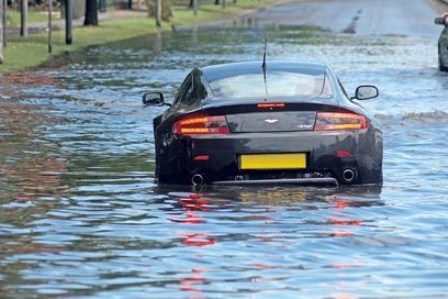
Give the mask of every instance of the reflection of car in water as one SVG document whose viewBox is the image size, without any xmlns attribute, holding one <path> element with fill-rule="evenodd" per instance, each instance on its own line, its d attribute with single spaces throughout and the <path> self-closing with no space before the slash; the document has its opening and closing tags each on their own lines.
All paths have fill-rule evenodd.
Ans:
<svg viewBox="0 0 448 299">
<path fill-rule="evenodd" d="M 444 28 L 441 33 L 439 37 L 438 44 L 438 66 L 440 71 L 448 72 L 448 27 L 447 18 L 439 17 L 435 19 L 435 23 L 437 24 L 444 25 Z"/>
<path fill-rule="evenodd" d="M 383 145 L 382 134 L 375 119 L 364 110 L 355 100 L 366 100 L 378 96 L 378 88 L 369 85 L 359 86 L 353 98 L 349 98 L 341 83 L 331 68 L 324 64 L 287 61 L 273 61 L 266 64 L 259 62 L 250 62 L 216 65 L 193 69 L 182 83 L 172 104 L 165 103 L 162 92 L 150 92 L 144 95 L 144 103 L 154 105 L 169 105 L 169 109 L 154 119 L 154 128 L 156 159 L 156 175 L 160 183 L 227 184 L 238 184 L 242 185 L 271 183 L 318 184 L 362 184 L 369 183 L 380 184 L 382 180 L 382 163 Z"/>
</svg>

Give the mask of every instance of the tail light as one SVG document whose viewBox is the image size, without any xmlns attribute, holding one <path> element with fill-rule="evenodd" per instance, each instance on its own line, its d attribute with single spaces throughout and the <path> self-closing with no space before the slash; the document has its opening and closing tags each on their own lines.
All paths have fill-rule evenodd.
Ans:
<svg viewBox="0 0 448 299">
<path fill-rule="evenodd" d="M 179 135 L 209 134 L 229 134 L 230 132 L 228 128 L 225 116 L 206 116 L 202 117 L 195 117 L 185 118 L 175 122 L 172 128 L 173 133 Z"/>
<path fill-rule="evenodd" d="M 362 115 L 354 113 L 324 112 L 318 112 L 317 114 L 315 126 L 314 127 L 314 131 L 323 131 L 346 130 L 359 130 L 368 128 L 368 122 L 366 117 Z"/>
</svg>

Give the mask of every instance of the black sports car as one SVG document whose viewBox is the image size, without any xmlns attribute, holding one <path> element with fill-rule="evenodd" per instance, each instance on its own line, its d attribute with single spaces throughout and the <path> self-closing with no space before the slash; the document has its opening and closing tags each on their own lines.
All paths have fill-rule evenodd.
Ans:
<svg viewBox="0 0 448 299">
<path fill-rule="evenodd" d="M 440 25 L 444 25 L 444 27 L 441 33 L 440 34 L 438 42 L 438 66 L 439 70 L 444 72 L 448 72 L 448 25 L 447 18 L 439 17 L 435 19 L 435 23 Z"/>
<path fill-rule="evenodd" d="M 353 98 L 349 97 L 332 69 L 325 64 L 290 61 L 275 61 L 261 62 L 257 61 L 197 67 L 191 71 L 181 85 L 172 104 L 166 103 L 162 92 L 156 91 L 146 93 L 143 97 L 144 104 L 170 106 L 166 111 L 154 119 L 154 131 L 156 155 L 156 176 L 160 183 L 225 184 L 287 183 L 300 184 L 382 184 L 383 135 L 377 123 L 355 100 L 363 100 L 378 97 L 378 88 L 370 85 L 358 86 Z"/>
</svg>

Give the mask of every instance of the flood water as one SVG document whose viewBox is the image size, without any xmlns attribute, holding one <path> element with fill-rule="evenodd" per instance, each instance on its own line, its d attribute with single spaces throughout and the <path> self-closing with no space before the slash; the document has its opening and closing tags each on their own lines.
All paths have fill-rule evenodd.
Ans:
<svg viewBox="0 0 448 299">
<path fill-rule="evenodd" d="M 26 88 L 21 97 L 0 100 L 0 298 L 390 298 L 448 298 L 448 224 L 447 220 L 448 200 L 448 76 L 437 71 L 437 40 L 399 36 L 362 37 L 349 34 L 337 34 L 304 27 L 261 27 L 245 25 L 237 27 L 227 26 L 205 30 L 189 30 L 144 37 L 117 44 L 90 48 L 87 52 L 67 57 L 69 65 L 38 72 L 59 81 L 58 85 Z M 358 84 L 375 84 L 380 88 L 381 98 L 362 103 L 381 121 L 384 133 L 384 184 L 382 188 L 320 189 L 293 187 L 224 188 L 158 187 L 154 181 L 154 148 L 152 121 L 164 108 L 143 107 L 140 96 L 150 88 L 164 89 L 170 97 L 192 66 L 257 59 L 261 61 L 265 36 L 268 40 L 268 59 L 291 59 L 320 60 L 332 65 L 351 94 Z"/>
</svg>

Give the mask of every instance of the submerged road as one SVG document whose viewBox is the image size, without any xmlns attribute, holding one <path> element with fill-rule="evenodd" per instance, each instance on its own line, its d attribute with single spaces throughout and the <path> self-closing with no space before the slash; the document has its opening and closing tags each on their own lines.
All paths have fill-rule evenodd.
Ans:
<svg viewBox="0 0 448 299">
<path fill-rule="evenodd" d="M 434 25 L 434 18 L 439 15 L 435 8 L 435 3 L 430 0 L 319 0 L 315 1 L 306 1 L 290 3 L 272 7 L 263 10 L 246 16 L 261 25 L 275 25 L 298 26 L 307 25 L 316 26 L 336 32 L 342 32 L 363 35 L 394 35 L 405 36 L 438 37 L 441 27 Z"/>
<path fill-rule="evenodd" d="M 0 298 L 91 298 L 100 299 L 123 298 L 310 298 L 448 298 L 448 234 L 447 230 L 448 178 L 448 75 L 437 70 L 437 36 L 442 28 L 432 23 L 438 13 L 424 0 L 300 0 L 301 2 L 273 7 L 247 17 L 253 18 L 202 30 L 180 30 L 91 47 L 85 51 L 64 55 L 67 66 L 41 69 L 34 74 L 57 84 L 30 85 L 20 91 L 25 96 L 0 100 Z M 149 90 L 162 90 L 169 99 L 193 66 L 259 59 L 260 67 L 265 36 L 269 37 L 268 63 L 275 59 L 324 61 L 334 68 L 351 96 L 360 84 L 374 84 L 380 88 L 380 98 L 360 103 L 382 123 L 384 141 L 384 187 L 362 186 L 355 188 L 310 188 L 271 186 L 229 188 L 158 185 L 154 178 L 155 160 L 152 120 L 167 107 L 143 107 L 140 96 Z M 303 29 L 300 24 L 322 26 L 335 32 Z"/>
</svg>

